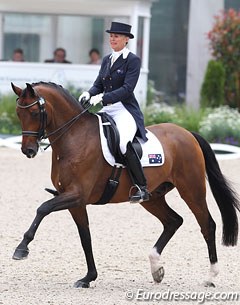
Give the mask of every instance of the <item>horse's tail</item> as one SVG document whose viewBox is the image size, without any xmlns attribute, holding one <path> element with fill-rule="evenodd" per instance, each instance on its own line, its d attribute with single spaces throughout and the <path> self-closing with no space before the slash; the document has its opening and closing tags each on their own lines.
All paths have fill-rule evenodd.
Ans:
<svg viewBox="0 0 240 305">
<path fill-rule="evenodd" d="M 222 219 L 223 225 L 222 241 L 224 245 L 229 246 L 233 246 L 237 244 L 238 232 L 238 220 L 236 210 L 240 211 L 239 199 L 236 193 L 230 185 L 229 181 L 225 178 L 220 169 L 218 162 L 212 149 L 208 142 L 203 138 L 199 134 L 192 132 L 193 136 L 195 137 L 199 144 L 202 150 L 205 159 L 205 163 L 209 184 L 220 211 Z"/>
</svg>

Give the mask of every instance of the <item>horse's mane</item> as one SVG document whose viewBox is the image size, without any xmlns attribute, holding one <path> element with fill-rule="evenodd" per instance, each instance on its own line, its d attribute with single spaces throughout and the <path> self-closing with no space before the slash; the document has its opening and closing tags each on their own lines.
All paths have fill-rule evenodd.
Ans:
<svg viewBox="0 0 240 305">
<path fill-rule="evenodd" d="M 60 85 L 57 84 L 53 82 L 47 82 L 39 81 L 41 82 L 31 83 L 32 87 L 39 86 L 45 86 L 53 88 L 57 91 L 62 95 L 64 95 L 67 100 L 70 101 L 75 104 L 77 103 L 79 106 L 79 103 L 77 99 L 66 89 Z"/>
</svg>

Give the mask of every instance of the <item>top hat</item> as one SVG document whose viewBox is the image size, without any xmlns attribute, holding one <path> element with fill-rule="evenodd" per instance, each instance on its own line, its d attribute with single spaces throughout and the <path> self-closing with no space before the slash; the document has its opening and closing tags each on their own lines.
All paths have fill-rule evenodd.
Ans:
<svg viewBox="0 0 240 305">
<path fill-rule="evenodd" d="M 126 24 L 117 22 L 113 22 L 112 21 L 110 30 L 106 30 L 107 33 L 111 33 L 122 34 L 127 36 L 131 39 L 135 37 L 134 36 L 131 32 L 130 34 L 131 29 L 131 25 Z"/>
</svg>

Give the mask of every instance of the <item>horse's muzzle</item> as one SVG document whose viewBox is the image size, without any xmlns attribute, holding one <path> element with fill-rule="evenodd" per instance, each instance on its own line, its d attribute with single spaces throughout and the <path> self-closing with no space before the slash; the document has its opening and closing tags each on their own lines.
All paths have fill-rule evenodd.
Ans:
<svg viewBox="0 0 240 305">
<path fill-rule="evenodd" d="M 22 151 L 24 155 L 25 154 L 28 158 L 34 158 L 36 155 L 38 151 L 38 147 L 37 145 L 34 147 L 22 147 Z"/>
</svg>

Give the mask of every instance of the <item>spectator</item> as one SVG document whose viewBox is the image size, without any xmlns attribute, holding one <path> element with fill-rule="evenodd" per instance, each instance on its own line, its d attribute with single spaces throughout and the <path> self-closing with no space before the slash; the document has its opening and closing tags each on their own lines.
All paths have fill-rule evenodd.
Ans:
<svg viewBox="0 0 240 305">
<path fill-rule="evenodd" d="M 64 48 L 56 48 L 53 54 L 54 55 L 53 59 L 47 59 L 43 62 L 48 63 L 71 63 L 70 61 L 66 60 L 66 52 Z"/>
<path fill-rule="evenodd" d="M 90 61 L 89 60 L 88 64 L 101 64 L 101 58 L 99 50 L 95 48 L 93 48 L 89 51 L 89 55 Z"/>
<path fill-rule="evenodd" d="M 13 51 L 12 60 L 13 61 L 17 62 L 21 62 L 25 61 L 24 58 L 24 53 L 22 49 L 21 48 L 17 48 Z"/>
</svg>

